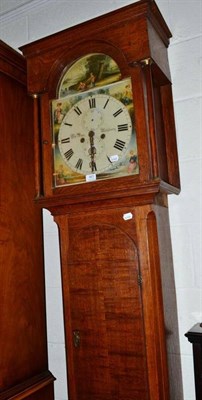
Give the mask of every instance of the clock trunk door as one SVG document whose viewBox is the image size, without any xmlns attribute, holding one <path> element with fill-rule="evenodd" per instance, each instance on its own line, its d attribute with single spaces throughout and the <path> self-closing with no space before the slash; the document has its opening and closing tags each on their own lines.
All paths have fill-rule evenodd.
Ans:
<svg viewBox="0 0 202 400">
<path fill-rule="evenodd" d="M 81 400 L 148 400 L 148 386 L 147 379 L 144 334 L 141 295 L 141 291 L 138 285 L 138 262 L 137 249 L 132 239 L 121 230 L 113 225 L 98 223 L 82 227 L 82 221 L 79 217 L 69 218 L 69 249 L 68 264 L 69 308 L 68 313 L 71 321 L 66 320 L 67 329 L 72 331 L 68 333 L 71 350 L 71 363 L 73 371 L 68 371 L 73 378 L 76 390 L 72 397 L 70 388 L 70 399 Z"/>
</svg>

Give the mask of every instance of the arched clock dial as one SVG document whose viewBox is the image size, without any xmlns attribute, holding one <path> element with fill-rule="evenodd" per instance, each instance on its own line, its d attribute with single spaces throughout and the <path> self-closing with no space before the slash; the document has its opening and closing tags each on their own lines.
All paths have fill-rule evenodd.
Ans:
<svg viewBox="0 0 202 400">
<path fill-rule="evenodd" d="M 86 175 L 93 172 L 98 173 L 109 170 L 116 165 L 120 164 L 130 144 L 132 133 L 132 122 L 129 112 L 122 102 L 111 96 L 106 94 L 97 94 L 83 98 L 77 102 L 66 114 L 61 125 L 58 136 L 58 144 L 60 152 L 65 163 L 73 170 Z"/>
</svg>

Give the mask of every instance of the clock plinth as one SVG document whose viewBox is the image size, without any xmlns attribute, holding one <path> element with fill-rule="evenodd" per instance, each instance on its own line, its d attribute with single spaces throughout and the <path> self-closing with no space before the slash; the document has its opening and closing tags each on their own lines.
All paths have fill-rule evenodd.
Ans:
<svg viewBox="0 0 202 400">
<path fill-rule="evenodd" d="M 171 34 L 154 2 L 143 0 L 136 3 L 22 47 L 23 52 L 27 60 L 29 93 L 38 95 L 36 102 L 36 203 L 50 210 L 59 228 L 62 271 L 69 396 L 70 400 L 119 399 L 163 400 L 182 399 L 180 368 L 176 355 L 179 345 L 174 281 L 167 201 L 167 195 L 172 193 L 179 194 L 180 183 L 171 85 L 167 52 Z M 168 313 L 172 306 L 172 319 Z M 177 384 L 172 378 L 177 375 Z"/>
</svg>

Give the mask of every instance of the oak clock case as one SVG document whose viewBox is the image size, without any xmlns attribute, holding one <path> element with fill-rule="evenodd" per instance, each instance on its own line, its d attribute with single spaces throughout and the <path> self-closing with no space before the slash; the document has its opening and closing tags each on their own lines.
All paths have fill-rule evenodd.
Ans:
<svg viewBox="0 0 202 400">
<path fill-rule="evenodd" d="M 171 34 L 154 1 L 142 0 L 134 4 L 27 45 L 22 48 L 27 61 L 29 93 L 33 95 L 35 103 L 36 204 L 50 210 L 59 229 L 69 396 L 70 400 L 126 400 L 164 400 L 183 399 L 179 358 L 179 344 L 177 314 L 167 199 L 167 195 L 173 193 L 178 194 L 180 190 L 179 171 L 170 74 L 167 56 L 167 49 Z"/>
</svg>

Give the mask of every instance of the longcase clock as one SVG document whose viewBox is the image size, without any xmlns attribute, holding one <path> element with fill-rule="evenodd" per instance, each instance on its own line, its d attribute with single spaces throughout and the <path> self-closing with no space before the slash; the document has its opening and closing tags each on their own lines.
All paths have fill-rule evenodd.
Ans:
<svg viewBox="0 0 202 400">
<path fill-rule="evenodd" d="M 168 194 L 178 194 L 180 190 L 179 172 L 170 75 L 167 54 L 170 32 L 154 1 L 143 0 L 22 47 L 27 62 L 29 94 L 35 98 L 35 119 L 36 203 L 50 210 L 59 227 L 69 396 L 70 400 L 170 400 L 183 398 L 179 357 L 178 330 L 167 199 Z"/>
</svg>

